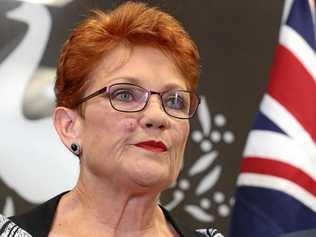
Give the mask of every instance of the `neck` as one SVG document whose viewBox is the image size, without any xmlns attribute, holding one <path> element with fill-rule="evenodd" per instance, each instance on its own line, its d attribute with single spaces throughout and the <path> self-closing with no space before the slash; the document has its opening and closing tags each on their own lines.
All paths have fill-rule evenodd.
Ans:
<svg viewBox="0 0 316 237">
<path fill-rule="evenodd" d="M 158 205 L 159 192 L 147 190 L 143 188 L 138 188 L 133 187 L 129 188 L 124 185 L 113 185 L 113 179 L 110 183 L 107 179 L 100 180 L 94 176 L 85 176 L 81 175 L 78 183 L 74 189 L 62 198 L 57 210 L 61 217 L 61 222 L 65 227 L 70 225 L 74 222 L 76 227 L 66 231 L 77 231 L 84 236 L 131 236 L 174 236 L 170 227 L 165 219 L 162 211 Z M 109 233 L 106 235 L 103 233 Z"/>
</svg>

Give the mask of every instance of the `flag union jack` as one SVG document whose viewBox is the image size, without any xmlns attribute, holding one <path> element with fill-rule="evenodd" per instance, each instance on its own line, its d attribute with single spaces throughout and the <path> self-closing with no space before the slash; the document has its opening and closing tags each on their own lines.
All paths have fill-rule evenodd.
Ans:
<svg viewBox="0 0 316 237">
<path fill-rule="evenodd" d="M 285 2 L 285 16 L 280 29 L 279 44 L 277 45 L 273 64 L 266 93 L 263 98 L 252 129 L 249 134 L 242 161 L 240 174 L 237 181 L 236 203 L 232 219 L 231 232 L 231 237 L 249 237 L 278 236 L 282 234 L 310 228 L 316 228 L 316 99 L 316 66 L 315 13 L 308 0 L 295 0 Z"/>
</svg>

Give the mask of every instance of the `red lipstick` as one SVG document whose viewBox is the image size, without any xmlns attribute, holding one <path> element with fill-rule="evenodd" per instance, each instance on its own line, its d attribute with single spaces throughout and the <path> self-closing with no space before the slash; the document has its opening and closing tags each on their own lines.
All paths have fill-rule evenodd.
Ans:
<svg viewBox="0 0 316 237">
<path fill-rule="evenodd" d="M 167 150 L 167 148 L 165 144 L 163 142 L 159 141 L 149 140 L 151 141 L 146 141 L 135 144 L 135 146 L 148 150 L 154 152 L 163 152 Z"/>
</svg>

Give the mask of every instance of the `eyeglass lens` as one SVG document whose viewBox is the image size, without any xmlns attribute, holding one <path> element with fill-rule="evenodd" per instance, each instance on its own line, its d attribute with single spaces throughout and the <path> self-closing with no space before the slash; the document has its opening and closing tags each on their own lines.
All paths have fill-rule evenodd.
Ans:
<svg viewBox="0 0 316 237">
<path fill-rule="evenodd" d="M 145 89 L 135 85 L 121 83 L 123 84 L 115 84 L 110 87 L 108 92 L 109 94 L 111 104 L 114 109 L 124 112 L 134 112 L 142 110 L 146 105 L 148 101 L 149 97 L 151 93 Z M 171 90 L 166 92 L 160 93 L 161 98 L 163 107 L 166 113 L 172 116 L 180 118 L 187 118 L 191 117 L 194 113 L 196 109 L 198 103 L 198 99 L 196 95 L 188 91 L 175 90 Z"/>
</svg>

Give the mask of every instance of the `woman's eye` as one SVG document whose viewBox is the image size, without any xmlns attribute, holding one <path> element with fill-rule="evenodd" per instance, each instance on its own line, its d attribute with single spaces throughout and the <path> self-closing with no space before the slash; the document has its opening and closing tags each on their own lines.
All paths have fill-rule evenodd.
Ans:
<svg viewBox="0 0 316 237">
<path fill-rule="evenodd" d="M 169 97 L 166 102 L 166 106 L 169 108 L 179 110 L 183 110 L 185 107 L 185 102 L 181 97 L 177 96 L 171 96 L 173 97 Z"/>
<path fill-rule="evenodd" d="M 134 97 L 132 92 L 127 90 L 118 90 L 120 91 L 116 91 L 113 93 L 112 94 L 111 98 L 114 100 L 120 100 L 118 101 L 128 102 L 133 101 Z"/>
</svg>

